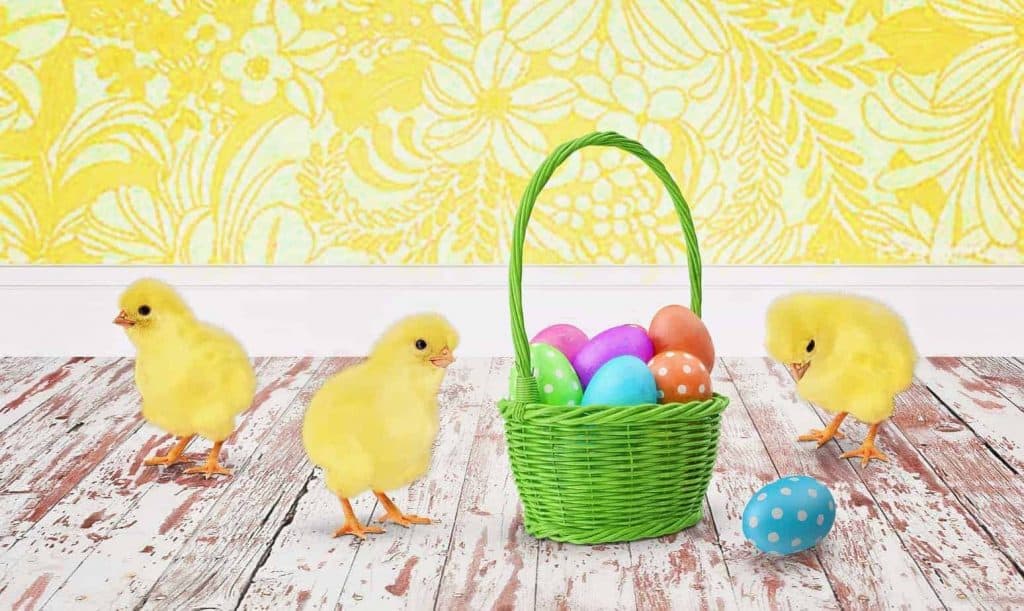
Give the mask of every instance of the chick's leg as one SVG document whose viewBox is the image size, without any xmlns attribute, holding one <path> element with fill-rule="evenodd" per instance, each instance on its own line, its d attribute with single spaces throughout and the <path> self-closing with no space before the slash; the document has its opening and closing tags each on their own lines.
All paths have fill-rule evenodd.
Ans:
<svg viewBox="0 0 1024 611">
<path fill-rule="evenodd" d="M 432 520 L 426 517 L 402 513 L 386 494 L 382 492 L 374 491 L 374 493 L 387 513 L 378 519 L 382 522 L 386 522 L 390 521 L 408 528 L 411 524 L 430 524 Z"/>
<path fill-rule="evenodd" d="M 367 534 L 377 534 L 385 532 L 381 527 L 365 526 L 358 521 L 348 499 L 339 496 L 345 516 L 345 524 L 334 533 L 334 537 L 339 537 L 348 534 L 358 537 L 360 539 L 365 539 Z"/>
<path fill-rule="evenodd" d="M 875 423 L 870 426 L 867 436 L 859 449 L 843 453 L 840 458 L 852 458 L 861 457 L 862 468 L 867 466 L 871 459 L 875 459 L 887 462 L 889 460 L 887 456 L 875 448 L 874 441 L 878 429 L 881 423 Z"/>
<path fill-rule="evenodd" d="M 841 439 L 846 436 L 837 430 L 847 415 L 848 414 L 844 412 L 837 414 L 825 430 L 813 429 L 808 433 L 798 437 L 798 441 L 817 441 L 818 448 L 834 438 Z"/>
<path fill-rule="evenodd" d="M 203 474 L 208 478 L 216 474 L 229 476 L 232 475 L 232 471 L 220 465 L 218 459 L 223 441 L 217 441 L 209 453 L 205 464 L 201 466 L 193 467 L 186 470 L 185 473 L 190 474 L 194 474 L 198 473 Z"/>
<path fill-rule="evenodd" d="M 193 437 L 193 435 L 178 438 L 176 445 L 164 456 L 153 456 L 144 460 L 144 465 L 148 466 L 163 465 L 168 466 L 176 464 L 189 462 L 188 460 L 181 458 L 185 448 Z"/>
</svg>

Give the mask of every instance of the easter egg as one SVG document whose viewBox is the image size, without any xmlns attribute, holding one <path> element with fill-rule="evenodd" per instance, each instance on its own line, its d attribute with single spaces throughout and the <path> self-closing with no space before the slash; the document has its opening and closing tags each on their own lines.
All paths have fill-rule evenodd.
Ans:
<svg viewBox="0 0 1024 611">
<path fill-rule="evenodd" d="M 754 494 L 745 507 L 742 518 L 743 535 L 763 552 L 782 555 L 799 552 L 817 544 L 828 534 L 835 520 L 836 506 L 830 490 L 813 477 L 792 475 L 781 478 L 763 487 Z"/>
<path fill-rule="evenodd" d="M 580 405 L 582 396 L 582 387 L 576 374 L 569 361 L 561 352 L 550 345 L 542 343 L 537 343 L 530 346 L 531 361 L 534 377 L 537 382 L 541 404 L 554 405 L 576 406 Z M 514 366 L 510 372 L 510 387 L 509 396 L 513 396 L 516 372 Z"/>
<path fill-rule="evenodd" d="M 652 343 L 645 330 L 638 325 L 630 324 L 613 327 L 606 330 L 595 336 L 583 346 L 572 360 L 573 365 L 584 388 L 588 386 L 592 378 L 599 369 L 614 358 L 622 356 L 633 356 L 645 363 L 654 355 L 654 349 Z"/>
<path fill-rule="evenodd" d="M 530 340 L 530 344 L 543 343 L 552 346 L 560 351 L 571 362 L 579 351 L 588 341 L 587 335 L 581 329 L 569 324 L 556 324 L 545 328 L 538 333 Z"/>
<path fill-rule="evenodd" d="M 592 377 L 583 395 L 582 405 L 624 406 L 655 403 L 657 399 L 657 389 L 652 374 L 643 361 L 634 356 L 627 355 L 614 358 L 605 363 Z"/>
<path fill-rule="evenodd" d="M 648 364 L 658 388 L 659 403 L 683 403 L 710 398 L 712 392 L 710 374 L 702 361 L 692 354 L 679 351 L 667 351 L 656 355 Z"/>
<path fill-rule="evenodd" d="M 701 319 L 689 309 L 680 305 L 669 305 L 660 309 L 655 315 L 648 330 L 648 334 L 653 344 L 656 353 L 671 351 L 684 351 L 694 355 L 703 362 L 710 372 L 714 367 L 715 352 L 709 332 Z"/>
</svg>

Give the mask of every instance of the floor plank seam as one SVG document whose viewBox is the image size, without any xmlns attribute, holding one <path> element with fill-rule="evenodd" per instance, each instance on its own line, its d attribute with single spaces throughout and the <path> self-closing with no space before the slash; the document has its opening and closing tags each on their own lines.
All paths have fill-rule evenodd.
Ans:
<svg viewBox="0 0 1024 611">
<path fill-rule="evenodd" d="M 535 564 L 534 587 L 533 604 L 532 609 L 535 611 L 537 608 L 537 602 L 539 589 L 538 585 L 539 581 L 540 557 L 540 553 L 541 545 L 537 544 L 535 552 L 536 556 L 534 564 Z"/>
<path fill-rule="evenodd" d="M 999 545 L 998 540 L 992 530 L 981 519 L 976 516 L 975 512 L 970 510 L 966 504 L 962 503 L 968 511 L 970 515 L 974 516 L 978 524 L 990 539 L 993 543 L 993 545 L 999 552 L 1003 554 L 1014 568 L 1020 577 L 1024 580 L 1024 570 L 1014 559 L 1004 552 L 1003 547 Z M 974 505 L 972 501 L 970 505 Z"/>
<path fill-rule="evenodd" d="M 441 586 L 444 580 L 444 576 L 452 553 L 455 535 L 461 514 L 461 506 L 465 493 L 470 471 L 469 467 L 476 444 L 480 438 L 477 434 L 479 430 L 481 417 L 479 411 L 489 408 L 490 397 L 485 397 L 479 402 L 477 418 L 474 424 L 474 440 L 467 453 L 466 471 L 464 472 L 455 509 L 445 557 L 441 567 L 434 598 L 432 609 L 436 611 L 441 592 Z M 497 359 L 492 359 L 488 369 L 488 377 L 496 373 L 496 369 L 500 366 Z"/>
<path fill-rule="evenodd" d="M 737 396 L 740 400 L 742 407 L 747 414 L 753 428 L 757 433 L 765 453 L 775 472 L 776 477 L 783 477 L 780 469 L 775 457 L 770 450 L 758 426 L 757 421 L 751 414 L 744 396 L 744 392 L 733 381 L 733 386 Z M 814 548 L 812 550 L 818 565 L 821 569 L 832 592 L 837 605 L 844 611 L 845 609 L 833 583 L 834 576 L 828 569 L 826 565 L 822 560 L 818 549 Z M 735 380 L 735 374 L 733 368 L 729 366 L 724 358 L 721 365 L 725 367 L 731 381 Z M 724 562 L 728 567 L 728 561 Z"/>
<path fill-rule="evenodd" d="M 709 521 L 712 530 L 715 536 L 715 544 L 718 549 L 722 559 L 722 563 L 728 579 L 733 596 L 735 602 L 739 605 L 740 599 L 736 594 L 733 574 L 727 561 L 724 547 L 722 543 L 717 522 L 710 508 L 710 502 L 706 492 L 704 496 L 704 506 L 708 509 L 707 514 L 704 518 Z"/>
<path fill-rule="evenodd" d="M 40 514 L 28 529 L 18 535 L 15 541 L 15 544 L 27 538 L 34 528 L 41 523 L 46 516 L 57 507 L 58 503 L 53 503 L 44 513 Z M 110 447 L 109 454 L 117 451 L 121 446 L 129 441 L 131 437 L 147 424 L 140 418 L 136 427 L 132 429 L 116 444 Z M 70 432 L 84 425 L 84 422 L 80 422 L 73 426 Z M 72 489 L 68 490 L 66 494 L 70 494 L 81 482 L 80 480 Z M 89 474 L 84 474 L 81 479 L 84 480 Z M 13 549 L 14 545 L 7 549 L 9 550 Z"/>
<path fill-rule="evenodd" d="M 936 569 L 929 567 L 924 567 L 914 554 L 905 537 L 904 533 L 899 530 L 893 522 L 890 512 L 885 510 L 865 478 L 864 469 L 859 469 L 850 461 L 843 459 L 843 461 L 861 483 L 865 493 L 871 498 L 879 514 L 891 528 L 903 551 L 918 569 L 938 601 L 944 608 L 949 609 L 948 605 L 943 599 L 936 587 L 928 576 L 932 573 L 943 585 L 946 581 L 941 578 L 941 573 Z M 938 475 L 935 468 L 919 450 L 918 453 L 919 457 Z M 813 410 L 823 425 L 827 425 L 826 421 L 820 417 L 818 410 L 808 403 L 804 402 Z M 903 430 L 893 423 L 893 427 L 913 447 Z M 835 445 L 842 453 L 842 447 L 837 438 L 828 443 Z M 954 498 L 960 499 L 954 493 Z M 946 487 L 951 489 L 947 483 Z"/>
<path fill-rule="evenodd" d="M 328 367 L 331 359 L 322 359 L 305 382 L 292 396 L 288 404 L 274 420 L 275 424 L 285 418 L 289 410 L 295 406 L 298 399 L 313 381 L 321 368 Z M 174 561 L 166 566 L 157 578 L 150 583 L 143 598 L 144 602 L 136 609 L 141 609 L 152 595 L 174 566 Z M 181 559 L 181 551 L 186 548 L 197 535 L 198 526 L 185 537 L 183 542 L 175 552 L 175 563 Z M 225 488 L 213 496 L 219 501 L 238 480 L 231 479 Z M 197 524 L 201 522 L 205 517 L 216 510 L 216 501 L 201 516 L 197 516 Z M 239 469 L 243 469 L 253 461 L 255 453 L 245 458 Z M 269 429 L 260 440 L 265 439 L 273 433 Z M 304 405 L 298 409 L 305 409 Z"/>
<path fill-rule="evenodd" d="M 959 422 L 977 438 L 993 456 L 1016 476 L 1021 475 L 1017 469 L 1011 464 L 991 445 L 987 439 L 976 430 L 949 405 L 943 400 L 939 394 L 924 382 L 915 378 L 915 381 L 928 391 L 949 414 Z"/>
<path fill-rule="evenodd" d="M 765 473 L 771 479 L 778 478 L 778 469 L 770 457 L 765 442 L 751 423 L 748 412 L 734 380 L 724 359 L 719 357 L 712 381 L 719 393 L 728 397 L 731 403 L 722 414 L 720 425 L 721 430 L 715 473 L 705 496 L 707 513 L 713 520 L 712 536 L 728 580 L 728 592 L 735 602 L 732 608 L 741 609 L 759 606 L 754 600 L 761 594 L 767 594 L 759 603 L 770 606 L 773 597 L 768 587 L 756 593 L 745 590 L 745 585 L 755 581 L 759 586 L 772 584 L 784 589 L 786 579 L 772 571 L 758 575 L 756 570 L 752 570 L 740 554 L 733 555 L 740 540 L 744 546 L 750 545 L 743 536 L 741 519 L 744 506 L 742 500 L 766 483 L 758 474 Z M 833 587 L 815 555 L 811 552 L 808 559 L 818 562 L 818 567 L 808 567 L 822 583 L 818 591 L 823 593 L 823 599 L 813 606 L 820 608 L 841 609 Z M 737 452 L 751 452 L 752 463 L 734 462 Z M 724 491 L 731 488 L 733 476 L 745 480 L 747 485 L 741 485 L 730 493 Z M 739 448 L 734 439 L 750 440 L 751 448 Z M 719 474 L 717 465 L 724 465 L 727 469 Z M 765 461 L 757 465 L 758 457 Z"/>
<path fill-rule="evenodd" d="M 341 588 L 338 594 L 338 598 L 335 602 L 336 607 L 341 605 L 341 599 L 347 591 L 348 583 L 356 564 L 356 560 L 365 543 L 365 539 L 357 539 L 355 542 L 355 549 L 352 554 Z M 370 515 L 366 522 L 368 526 L 371 522 L 374 515 L 375 515 L 380 504 L 378 500 L 374 500 L 373 504 L 368 515 Z"/>
<path fill-rule="evenodd" d="M 21 406 L 23 402 L 41 391 L 40 385 L 45 386 L 44 380 L 52 380 L 59 375 L 64 368 L 77 362 L 88 362 L 95 359 L 91 357 L 73 357 L 64 359 L 57 357 L 52 359 L 41 359 L 36 367 L 24 375 L 25 379 L 31 378 L 36 380 L 33 385 L 23 390 L 20 395 L 4 403 L 0 408 L 0 414 L 11 412 Z M 20 415 L 15 416 L 13 420 L 0 427 L 0 434 L 17 426 L 21 420 L 30 414 L 32 410 L 28 410 Z M 67 377 L 56 380 L 48 389 L 52 389 L 59 386 Z M 40 375 L 45 369 L 46 373 Z"/>
<path fill-rule="evenodd" d="M 941 471 L 911 440 L 905 431 L 896 423 L 892 422 L 893 429 L 912 447 L 916 450 L 919 457 L 943 483 L 953 498 L 964 509 L 966 513 L 990 538 L 993 548 L 999 552 L 1001 556 L 1007 560 L 1020 577 L 1024 577 L 1024 573 L 1021 566 L 1007 553 L 982 518 L 978 516 L 976 511 L 972 509 L 973 504 L 968 497 L 959 495 L 957 488 L 947 482 Z M 941 581 L 945 583 L 940 570 L 935 568 L 931 569 Z M 945 409 L 950 409 L 940 397 L 935 397 Z M 885 513 L 875 498 L 877 505 L 884 516 Z M 922 384 L 929 392 L 934 395 L 930 388 Z M 984 443 L 984 440 L 976 435 L 976 438 Z M 1009 498 L 1007 502 L 1013 502 Z M 900 536 L 901 543 L 904 540 Z"/>
<path fill-rule="evenodd" d="M 632 548 L 633 542 L 627 541 L 626 546 L 627 558 L 629 562 L 629 568 L 626 573 L 634 580 L 633 594 L 634 606 L 638 610 L 640 608 L 638 602 L 638 588 L 636 588 L 635 576 L 635 572 L 637 568 L 634 563 L 632 552 Z"/>
<path fill-rule="evenodd" d="M 15 551 L 20 551 L 17 546 L 27 540 L 33 534 L 34 529 L 42 523 L 45 517 L 57 508 L 60 502 L 51 504 L 25 531 L 16 534 L 14 539 L 2 555 L 3 558 L 12 557 Z M 128 442 L 134 434 L 145 426 L 145 422 L 139 417 L 136 426 L 129 431 L 115 444 L 110 447 L 108 453 L 116 452 L 120 447 Z M 92 357 L 73 357 L 69 360 L 64 362 L 46 375 L 50 376 L 54 375 L 67 365 L 76 362 L 87 362 L 93 360 Z M 116 367 L 122 361 L 128 360 L 130 365 L 135 365 L 133 360 L 121 358 L 111 359 L 110 368 Z M 79 420 L 65 434 L 70 434 L 85 425 L 85 420 Z M 42 603 L 40 607 L 45 607 L 61 588 L 57 587 Z M 17 432 L 17 425 L 23 423 L 21 418 L 5 430 L 4 434 L 9 434 L 12 430 Z M 64 494 L 69 495 L 89 474 L 84 474 L 81 479 L 69 490 Z M 65 403 L 73 401 L 77 395 L 73 394 L 65 399 Z M 70 573 L 62 582 L 62 587 L 70 578 Z M 121 386 L 130 382 L 121 382 Z M 84 558 L 77 566 L 85 562 Z M 26 493 L 33 493 L 29 489 Z M 88 375 L 83 373 L 82 377 Z"/>
<path fill-rule="evenodd" d="M 976 510 L 968 497 L 962 497 L 953 486 L 946 482 L 937 466 L 930 461 L 922 452 L 918 451 L 920 457 L 944 483 L 954 498 L 967 512 L 988 536 L 994 547 L 1010 564 L 1019 575 L 1024 579 L 1024 569 L 1011 555 L 1006 552 L 993 532 L 977 514 Z M 985 439 L 978 434 L 952 410 L 950 406 L 927 385 L 921 384 L 938 402 L 969 430 L 974 434 L 976 439 L 985 446 L 988 451 L 1015 474 L 1018 472 L 1002 458 L 988 443 Z M 897 425 L 893 422 L 894 426 L 905 439 L 907 434 Z M 1013 499 L 1006 499 L 1008 503 L 1013 503 Z"/>
<path fill-rule="evenodd" d="M 84 565 L 97 550 L 97 546 L 93 545 L 76 565 L 75 569 L 69 572 L 61 582 L 60 586 L 54 589 L 42 604 L 44 608 L 74 577 L 80 567 Z M 111 528 L 115 530 L 121 527 L 123 516 L 139 505 L 141 501 L 148 493 L 154 489 L 151 485 L 132 499 L 121 513 L 118 520 Z M 146 593 L 136 609 L 140 609 L 147 603 L 151 590 Z M 138 427 L 134 430 L 133 434 L 144 427 L 146 423 L 140 419 Z M 186 446 L 186 450 L 198 441 L 192 438 Z M 261 370 L 262 363 L 258 363 L 256 367 L 257 372 Z M 130 440 L 131 434 L 124 439 L 122 443 L 126 443 Z M 26 538 L 31 529 L 19 540 Z M 41 519 L 32 526 L 33 528 L 42 521 Z"/>
<path fill-rule="evenodd" d="M 269 558 L 278 539 L 284 530 L 293 523 L 300 500 L 309 492 L 309 488 L 315 474 L 315 468 L 311 468 L 308 473 L 303 488 L 294 498 L 288 511 L 268 543 L 260 559 L 253 568 L 241 589 L 234 607 L 236 611 L 241 607 L 242 602 L 245 598 L 252 583 L 258 573 L 266 563 Z M 273 512 L 273 507 L 264 518 L 264 524 Z"/>
<path fill-rule="evenodd" d="M 888 511 L 886 511 L 864 478 L 863 469 L 858 470 L 853 464 L 848 461 L 846 462 L 864 484 L 865 490 L 872 500 L 879 513 L 890 526 L 906 554 L 918 568 L 933 592 L 936 598 L 945 609 L 949 610 L 950 606 L 939 593 L 939 591 L 929 578 L 931 574 L 943 585 L 948 585 L 940 569 L 936 567 L 924 567 L 911 550 L 903 534 L 893 523 Z M 946 482 L 937 468 L 911 441 L 906 432 L 901 429 L 896 423 L 890 420 L 891 427 L 909 446 L 915 449 L 920 460 L 926 464 L 940 481 L 946 486 L 953 498 L 963 506 L 969 516 L 973 518 L 977 524 L 982 522 L 973 513 L 969 511 L 950 484 Z M 831 441 L 842 451 L 842 448 L 838 440 Z"/>
<path fill-rule="evenodd" d="M 456 513 L 453 517 L 452 524 L 444 560 L 442 563 L 440 574 L 437 584 L 437 588 L 434 595 L 434 600 L 432 609 L 437 610 L 438 601 L 441 593 L 441 587 L 454 544 L 454 537 L 458 523 L 461 511 L 461 505 L 464 494 L 469 471 L 467 460 L 467 469 L 463 476 L 458 499 L 456 503 Z M 480 409 L 487 409 L 482 404 Z M 472 446 L 470 449 L 470 456 L 472 456 Z M 474 444 L 476 443 L 476 439 L 474 439 Z"/>
<path fill-rule="evenodd" d="M 1006 400 L 1011 405 L 1012 405 L 1022 412 L 1024 412 L 1024 405 L 1019 400 L 1015 400 L 995 384 L 991 383 L 982 372 L 983 367 L 979 367 L 977 363 L 970 358 L 960 358 L 960 362 L 970 371 L 979 378 L 988 382 L 990 389 Z M 1024 362 L 1018 363 L 1019 359 L 1008 358 L 1004 359 L 1009 363 L 1011 367 L 1016 367 L 1020 369 L 1019 373 L 1024 376 Z"/>
</svg>

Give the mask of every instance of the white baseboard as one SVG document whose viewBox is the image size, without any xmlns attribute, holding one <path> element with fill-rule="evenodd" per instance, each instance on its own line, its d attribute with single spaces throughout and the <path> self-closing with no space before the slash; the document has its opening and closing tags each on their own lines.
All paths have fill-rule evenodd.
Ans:
<svg viewBox="0 0 1024 611">
<path fill-rule="evenodd" d="M 241 339 L 252 355 L 363 355 L 378 333 L 393 320 L 412 311 L 435 310 L 446 314 L 460 330 L 463 340 L 459 352 L 465 356 L 509 355 L 512 351 L 508 318 L 507 269 L 503 266 L 319 266 L 315 267 L 183 266 L 0 266 L 0 355 L 130 355 L 133 349 L 113 320 L 120 290 L 141 276 L 159 277 L 177 286 L 202 318 L 228 329 Z M 951 267 L 781 266 L 705 266 L 704 271 L 704 316 L 721 356 L 763 355 L 763 315 L 770 300 L 786 292 L 804 290 L 839 290 L 872 296 L 888 303 L 903 315 L 922 355 L 1024 355 L 1024 266 Z M 529 333 L 554 322 L 571 321 L 592 334 L 613 325 L 634 322 L 646 325 L 657 308 L 669 303 L 689 304 L 687 271 L 681 266 L 537 266 L 524 271 L 524 305 Z"/>
</svg>

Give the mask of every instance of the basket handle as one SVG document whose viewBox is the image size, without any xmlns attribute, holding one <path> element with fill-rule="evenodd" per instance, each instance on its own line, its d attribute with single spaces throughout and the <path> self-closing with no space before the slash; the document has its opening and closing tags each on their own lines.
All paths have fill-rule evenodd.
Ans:
<svg viewBox="0 0 1024 611">
<path fill-rule="evenodd" d="M 532 376 L 529 345 L 522 308 L 522 271 L 523 249 L 527 225 L 538 195 L 547 183 L 556 168 L 575 152 L 587 146 L 601 146 L 617 148 L 628 152 L 639 158 L 659 177 L 669 194 L 679 217 L 687 248 L 688 267 L 690 282 L 690 308 L 697 316 L 701 316 L 701 264 L 696 235 L 689 207 L 678 186 L 661 161 L 654 156 L 640 143 L 614 132 L 595 132 L 564 143 L 551 153 L 534 174 L 522 196 L 516 218 L 509 267 L 509 295 L 512 333 L 516 357 L 517 379 L 514 399 L 526 403 L 535 403 L 539 398 L 536 382 Z"/>
</svg>

